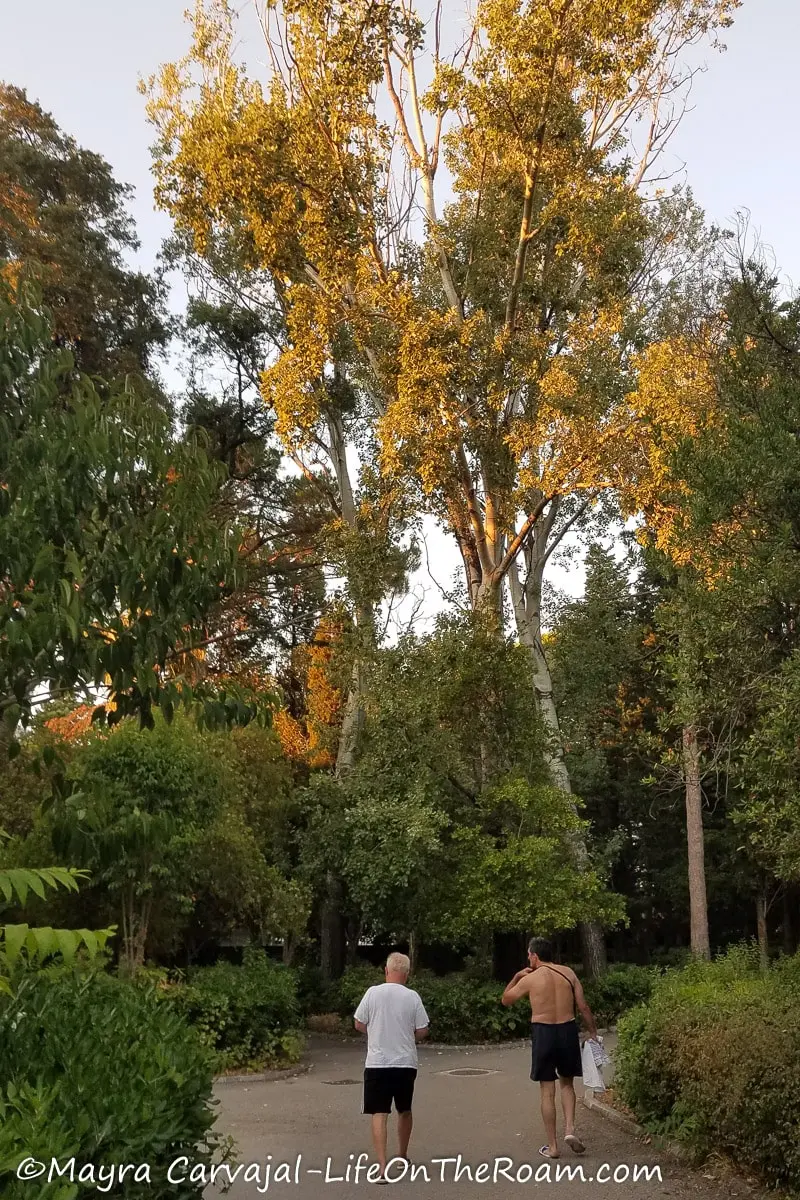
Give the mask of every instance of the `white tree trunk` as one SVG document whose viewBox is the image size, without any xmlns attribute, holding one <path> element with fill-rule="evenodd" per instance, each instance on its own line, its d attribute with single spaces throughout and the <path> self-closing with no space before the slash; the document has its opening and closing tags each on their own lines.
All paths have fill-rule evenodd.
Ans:
<svg viewBox="0 0 800 1200">
<path fill-rule="evenodd" d="M 559 790 L 572 795 L 571 783 L 564 755 L 563 743 L 553 691 L 552 677 L 542 642 L 541 613 L 543 573 L 546 561 L 546 538 L 549 531 L 544 525 L 541 532 L 535 535 L 525 553 L 526 575 L 524 585 L 521 580 L 517 563 L 512 564 L 509 573 L 509 583 L 516 625 L 520 642 L 529 653 L 537 706 L 546 734 L 545 760 L 552 782 Z M 607 963 L 605 945 L 602 929 L 597 922 L 583 922 L 580 927 L 585 972 L 591 978 L 596 978 L 605 970 Z M 580 871 L 586 870 L 589 858 L 585 840 L 580 833 L 571 838 L 570 845 L 575 866 Z M 572 806 L 577 816 L 577 806 Z"/>
<path fill-rule="evenodd" d="M 321 933 L 320 964 L 323 977 L 329 981 L 342 974 L 346 957 L 345 890 L 343 881 L 334 871 L 327 871 L 320 917 Z M 336 755 L 335 776 L 341 782 L 345 781 L 356 762 L 359 740 L 365 717 L 364 702 L 365 670 L 361 654 L 357 648 L 346 699 Z M 345 431 L 340 416 L 334 412 L 328 419 L 331 459 L 337 481 L 341 519 L 352 528 L 356 527 L 356 504 L 347 460 Z M 356 606 L 358 624 L 363 627 L 370 623 L 372 615 Z"/>
</svg>

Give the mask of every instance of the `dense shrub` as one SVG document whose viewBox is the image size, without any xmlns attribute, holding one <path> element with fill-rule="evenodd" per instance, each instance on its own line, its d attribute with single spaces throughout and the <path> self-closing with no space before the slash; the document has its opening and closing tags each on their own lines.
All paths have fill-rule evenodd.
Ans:
<svg viewBox="0 0 800 1200">
<path fill-rule="evenodd" d="M 327 987 L 326 1006 L 344 1018 L 351 1018 L 367 987 L 383 983 L 385 979 L 383 970 L 370 964 L 359 964 L 358 966 L 348 967 L 340 978 Z M 409 981 L 409 985 L 419 991 L 419 975 L 415 974 L 414 979 Z"/>
<path fill-rule="evenodd" d="M 689 1143 L 703 1153 L 715 1147 L 729 1154 L 736 1162 L 761 1174 L 765 1180 L 800 1195 L 800 1045 L 800 1017 L 796 1005 L 800 960 L 789 960 L 766 974 L 759 973 L 755 952 L 738 948 L 713 964 L 694 964 L 681 971 L 670 972 L 655 984 L 648 1009 L 642 1006 L 620 1019 L 615 1084 L 622 1097 L 646 1126 Z"/>
<path fill-rule="evenodd" d="M 415 973 L 410 985 L 420 993 L 431 1021 L 431 1037 L 437 1041 L 452 1043 L 489 1042 L 528 1036 L 530 1024 L 530 1011 L 527 1003 L 519 1003 L 511 1009 L 504 1009 L 500 1002 L 504 984 L 473 978 L 464 973 L 442 976 L 422 971 Z M 647 1000 L 658 972 L 649 968 L 632 965 L 621 965 L 610 968 L 601 979 L 585 984 L 586 997 L 600 1026 L 615 1023 L 620 1014 Z M 366 964 L 346 969 L 343 976 L 323 994 L 322 1005 L 346 1019 L 350 1018 L 363 994 L 369 986 L 383 982 L 383 970 Z"/>
<path fill-rule="evenodd" d="M 527 1036 L 530 1026 L 530 1010 L 527 1004 L 520 1003 L 512 1008 L 504 1008 L 500 1001 L 504 985 L 496 982 L 473 980 L 462 974 L 439 976 L 424 971 L 415 973 L 409 984 L 420 994 L 430 1020 L 430 1036 L 433 1041 L 451 1044 L 493 1042 Z M 367 987 L 383 982 L 383 973 L 379 968 L 360 966 L 347 970 L 331 991 L 334 1008 L 344 1018 L 350 1018 Z"/>
<path fill-rule="evenodd" d="M 658 973 L 651 968 L 630 964 L 620 964 L 611 967 L 598 979 L 585 981 L 584 988 L 586 998 L 599 1026 L 608 1026 L 616 1023 L 621 1014 L 648 1000 Z"/>
<path fill-rule="evenodd" d="M 269 959 L 262 951 L 248 949 L 241 967 L 226 963 L 194 970 L 186 983 L 169 990 L 175 1006 L 200 1033 L 205 1043 L 216 1052 L 219 1069 L 270 1067 L 281 1066 L 297 1061 L 302 1051 L 303 1041 L 295 975 L 290 969 Z"/>
<path fill-rule="evenodd" d="M 0 1000 L 0 1174 L 4 1175 L 3 1200 L 70 1200 L 79 1194 L 78 1184 L 17 1181 L 14 1174 L 19 1161 L 29 1156 L 49 1164 L 52 1156 L 65 1163 L 74 1155 L 78 1171 L 83 1164 L 151 1164 L 151 1187 L 128 1177 L 112 1191 L 118 1198 L 147 1195 L 155 1200 L 186 1200 L 202 1196 L 202 1185 L 173 1185 L 165 1179 L 169 1163 L 183 1154 L 193 1162 L 209 1163 L 220 1141 L 211 1131 L 216 1116 L 210 1102 L 213 1078 L 213 1060 L 196 1033 L 169 1006 L 159 1002 L 153 989 L 141 988 L 102 974 L 82 975 L 65 971 L 36 973 L 22 979 L 15 997 Z"/>
</svg>

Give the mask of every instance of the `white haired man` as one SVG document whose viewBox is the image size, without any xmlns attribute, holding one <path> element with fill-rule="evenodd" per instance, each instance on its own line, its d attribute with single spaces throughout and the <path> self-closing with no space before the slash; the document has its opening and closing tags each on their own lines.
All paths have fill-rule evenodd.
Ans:
<svg viewBox="0 0 800 1200">
<path fill-rule="evenodd" d="M 367 1052 L 364 1074 L 363 1113 L 371 1115 L 373 1144 L 380 1167 L 379 1182 L 386 1182 L 384 1177 L 387 1164 L 388 1119 L 393 1102 L 398 1116 L 399 1157 L 406 1159 L 413 1125 L 412 1103 L 418 1063 L 417 1043 L 427 1037 L 429 1021 L 419 994 L 406 986 L 410 968 L 410 960 L 406 955 L 396 952 L 389 955 L 385 967 L 385 983 L 369 987 L 354 1013 L 355 1029 L 367 1035 Z"/>
</svg>

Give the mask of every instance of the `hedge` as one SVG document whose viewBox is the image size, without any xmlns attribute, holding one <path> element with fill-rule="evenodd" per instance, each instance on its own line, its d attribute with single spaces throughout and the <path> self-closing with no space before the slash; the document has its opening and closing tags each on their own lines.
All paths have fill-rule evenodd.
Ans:
<svg viewBox="0 0 800 1200">
<path fill-rule="evenodd" d="M 431 1038 L 445 1043 L 494 1042 L 528 1036 L 530 1028 L 530 1011 L 527 1004 L 520 1003 L 509 1009 L 502 1008 L 500 1000 L 505 985 L 495 981 L 480 980 L 462 973 L 442 976 L 424 971 L 415 973 L 409 984 L 420 993 L 431 1021 Z M 659 972 L 650 968 L 624 964 L 610 968 L 599 980 L 587 982 L 584 987 L 587 1000 L 600 1026 L 615 1024 L 620 1015 L 648 998 Z M 378 968 L 362 965 L 347 969 L 342 977 L 322 997 L 323 1002 L 345 1019 L 352 1019 L 353 1012 L 367 987 L 383 982 L 383 972 Z"/>
<path fill-rule="evenodd" d="M 214 1051 L 218 1070 L 251 1069 L 286 1066 L 299 1060 L 304 1044 L 295 972 L 269 959 L 263 951 L 247 948 L 241 968 L 225 962 L 190 972 L 185 983 L 168 988 L 168 994 L 174 1006 L 199 1032 L 205 1043 Z"/>
<path fill-rule="evenodd" d="M 630 964 L 612 965 L 599 979 L 583 981 L 585 996 L 599 1026 L 615 1025 L 621 1015 L 640 1004 L 647 1002 L 651 994 L 653 986 L 660 973 L 656 969 Z"/>
<path fill-rule="evenodd" d="M 615 1087 L 643 1125 L 689 1144 L 700 1154 L 719 1149 L 741 1166 L 757 1172 L 766 1182 L 800 1196 L 800 1016 L 796 1002 L 800 973 L 800 957 L 786 960 L 765 974 L 759 972 L 757 952 L 751 948 L 737 948 L 712 964 L 694 964 L 681 971 L 669 972 L 655 984 L 648 1007 L 639 1006 L 619 1021 Z"/>
<path fill-rule="evenodd" d="M 478 980 L 464 975 L 437 976 L 423 971 L 415 974 L 409 983 L 420 995 L 429 1017 L 431 1039 L 437 1042 L 456 1044 L 495 1042 L 528 1036 L 530 1026 L 530 1009 L 521 1003 L 511 1008 L 504 1008 L 500 1001 L 504 987 L 502 983 Z M 345 1020 L 352 1021 L 352 1015 L 367 987 L 385 981 L 381 969 L 360 966 L 348 969 L 332 989 L 330 996 L 333 1007 Z"/>
<path fill-rule="evenodd" d="M 150 1164 L 153 1176 L 150 1188 L 129 1176 L 115 1187 L 114 1196 L 127 1198 L 146 1194 L 154 1200 L 200 1200 L 202 1184 L 173 1185 L 166 1180 L 167 1166 L 183 1154 L 192 1162 L 208 1164 L 220 1149 L 220 1139 L 211 1131 L 217 1115 L 212 1106 L 213 1060 L 200 1038 L 151 988 L 137 987 L 108 975 L 60 971 L 37 972 L 23 978 L 14 997 L 0 1000 L 0 1166 L 4 1200 L 70 1200 L 79 1194 L 79 1184 L 65 1179 L 51 1183 L 16 1179 L 17 1165 L 27 1156 L 48 1164 L 54 1157 L 64 1165 L 74 1156 L 78 1171 L 85 1164 Z"/>
</svg>

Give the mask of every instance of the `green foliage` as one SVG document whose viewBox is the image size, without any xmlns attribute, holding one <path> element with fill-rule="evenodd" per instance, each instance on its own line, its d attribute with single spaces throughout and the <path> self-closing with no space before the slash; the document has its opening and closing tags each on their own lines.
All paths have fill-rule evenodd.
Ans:
<svg viewBox="0 0 800 1200">
<path fill-rule="evenodd" d="M 220 477 L 197 442 L 175 440 L 167 411 L 125 387 L 101 397 L 91 380 L 76 375 L 71 355 L 54 347 L 51 328 L 36 299 L 24 286 L 13 296 L 4 283 L 0 289 L 0 376 L 4 399 L 0 422 L 0 556 L 4 574 L 0 603 L 0 741 L 7 741 L 19 724 L 28 725 L 43 681 L 55 693 L 91 686 L 108 689 L 114 702 L 107 716 L 112 724 L 131 711 L 152 725 L 152 706 L 161 705 L 168 719 L 179 704 L 196 709 L 207 722 L 247 721 L 255 712 L 235 686 L 213 695 L 180 676 L 178 652 L 191 648 L 192 636 L 235 576 L 236 531 L 211 515 Z"/>
<path fill-rule="evenodd" d="M 418 987 L 431 1023 L 431 1036 L 434 1040 L 454 1044 L 493 1042 L 529 1036 L 530 1030 L 530 1013 L 523 1004 L 507 1008 L 502 1006 L 501 999 L 504 985 L 496 982 L 473 980 L 460 975 L 427 978 L 418 980 Z"/>
<path fill-rule="evenodd" d="M 758 721 L 742 755 L 743 794 L 734 817 L 753 855 L 780 880 L 800 881 L 800 815 L 798 811 L 797 796 L 800 779 L 800 744 L 797 737 L 797 714 L 800 709 L 800 649 L 796 649 L 773 676 L 763 681 L 758 691 L 759 711 Z"/>
<path fill-rule="evenodd" d="M 69 964 L 81 950 L 91 960 L 104 950 L 107 940 L 115 934 L 113 929 L 93 931 L 86 929 L 72 930 L 47 927 L 31 927 L 28 923 L 0 925 L 0 992 L 11 993 L 7 977 L 21 967 L 39 964 L 56 955 Z M 24 908 L 31 894 L 43 899 L 49 890 L 63 889 L 69 892 L 76 892 L 80 881 L 87 873 L 74 869 L 55 867 L 43 869 L 5 867 L 0 869 L 0 889 L 6 905 L 0 899 L 0 913 L 12 903 Z M 0 840 L 5 836 L 0 830 Z"/>
<path fill-rule="evenodd" d="M 346 783 L 342 868 L 353 900 L 369 928 L 401 935 L 410 931 L 438 940 L 471 941 L 492 930 L 552 932 L 590 917 L 616 921 L 622 913 L 616 899 L 607 893 L 598 872 L 577 873 L 569 847 L 585 830 L 569 795 L 552 787 L 543 762 L 543 736 L 535 705 L 525 651 L 498 636 L 489 623 L 477 618 L 469 620 L 441 619 L 433 635 L 423 638 L 405 637 L 397 647 L 379 654 L 370 681 L 365 732 L 359 760 Z"/>
<path fill-rule="evenodd" d="M 315 1009 L 320 1010 L 328 1006 L 345 1018 L 351 1018 L 358 1004 L 367 988 L 385 982 L 384 971 L 380 968 L 364 963 L 347 967 L 342 976 L 331 985 L 324 996 L 319 998 L 312 993 Z M 418 978 L 416 972 L 409 985 L 416 989 Z"/>
<path fill-rule="evenodd" d="M 664 612 L 664 627 L 671 643 L 665 661 L 678 686 L 680 705 L 701 731 L 706 786 L 716 787 L 715 773 L 725 769 L 721 789 L 736 823 L 734 851 L 740 863 L 755 860 L 761 874 L 791 880 L 800 878 L 800 839 L 795 798 L 800 777 L 795 718 L 798 702 L 798 590 L 800 586 L 800 489 L 800 454 L 797 431 L 800 415 L 800 297 L 786 297 L 770 266 L 756 254 L 746 257 L 744 229 L 735 270 L 723 276 L 722 311 L 710 325 L 718 351 L 710 358 L 712 418 L 678 443 L 671 468 L 682 490 L 672 552 L 683 564 L 682 585 Z M 752 879 L 739 879 L 741 890 L 753 891 Z"/>
<path fill-rule="evenodd" d="M 800 1176 L 800 1151 L 795 1134 L 800 1118 L 800 1026 L 795 999 L 800 964 L 796 958 L 765 974 L 759 971 L 756 947 L 739 947 L 712 964 L 695 963 L 681 971 L 668 973 L 655 984 L 648 1007 L 639 1006 L 620 1019 L 615 1084 L 622 1097 L 647 1127 L 682 1139 L 702 1153 L 721 1146 L 743 1167 L 757 1171 L 767 1182 L 797 1195 Z"/>
<path fill-rule="evenodd" d="M 211 1100 L 213 1073 L 212 1058 L 195 1032 L 149 988 L 137 988 L 105 975 L 84 975 L 63 971 L 34 973 L 24 978 L 13 998 L 0 1002 L 0 1170 L 4 1175 L 4 1198 L 22 1200 L 40 1194 L 31 1183 L 8 1178 L 18 1162 L 29 1155 L 48 1163 L 53 1155 L 64 1162 L 74 1155 L 78 1163 L 152 1163 L 153 1187 L 147 1191 L 156 1200 L 200 1198 L 202 1187 L 169 1185 L 165 1178 L 167 1165 L 183 1153 L 192 1161 L 209 1163 L 220 1147 Z M 129 1176 L 113 1193 L 121 1197 L 140 1196 L 142 1187 Z M 46 1193 L 62 1200 L 73 1200 L 80 1190 L 65 1183 Z"/>
<path fill-rule="evenodd" d="M 110 167 L 101 157 L 82 148 L 59 128 L 54 119 L 20 89 L 0 82 L 0 160 L 4 166 L 0 189 L 0 263 L 9 273 L 23 269 L 35 274 L 43 289 L 45 303 L 53 314 L 58 343 L 71 349 L 82 372 L 110 379 L 149 369 L 153 352 L 165 343 L 167 336 L 164 291 L 159 282 L 129 268 L 126 261 L 139 245 L 127 205 L 133 191 L 115 180 Z"/>
<path fill-rule="evenodd" d="M 659 973 L 652 968 L 630 964 L 620 964 L 611 967 L 598 978 L 585 980 L 584 987 L 586 998 L 599 1026 L 608 1026 L 616 1023 L 620 1016 L 639 1005 L 647 1003 Z"/>
<path fill-rule="evenodd" d="M 291 1064 L 299 1059 L 303 1046 L 296 980 L 293 972 L 282 965 L 273 963 L 262 951 L 247 949 L 242 967 L 224 963 L 190 972 L 187 983 L 170 986 L 167 992 L 179 1012 L 199 1031 L 204 1043 L 214 1051 L 218 1069 L 279 1067 Z"/>
<path fill-rule="evenodd" d="M 502 1041 L 528 1036 L 530 1029 L 530 1014 L 524 1005 L 507 1008 L 503 1007 L 500 1000 L 504 985 L 491 981 L 471 979 L 464 975 L 439 976 L 423 971 L 414 974 L 408 984 L 420 994 L 430 1021 L 430 1037 L 433 1041 L 451 1044 L 464 1044 Z M 383 972 L 373 967 L 359 966 L 347 969 L 333 987 L 329 997 L 334 1010 L 352 1024 L 352 1016 L 367 987 L 384 982 Z"/>
<path fill-rule="evenodd" d="M 450 1044 L 491 1042 L 528 1036 L 531 1017 L 525 1004 L 503 1009 L 500 1000 L 504 985 L 490 980 L 470 977 L 467 973 L 439 976 L 427 971 L 414 973 L 409 985 L 419 992 L 431 1020 L 431 1039 Z M 600 1026 L 615 1023 L 620 1015 L 648 999 L 658 973 L 649 968 L 626 964 L 612 967 L 598 979 L 585 983 L 585 995 Z M 342 1017 L 350 1020 L 365 990 L 370 986 L 383 982 L 382 970 L 366 965 L 348 968 L 330 989 L 312 992 L 313 1011 L 334 1010 Z"/>
<path fill-rule="evenodd" d="M 181 936 L 193 945 L 244 925 L 257 934 L 301 933 L 307 914 L 307 898 L 302 886 L 285 878 L 264 853 L 268 845 L 259 826 L 252 827 L 259 810 L 261 822 L 277 798 L 262 789 L 257 799 L 249 792 L 251 765 L 240 763 L 236 744 L 223 735 L 197 731 L 196 724 L 181 716 L 169 724 L 159 717 L 151 731 L 142 731 L 132 722 L 126 722 L 110 733 L 93 734 L 74 754 L 70 775 L 78 790 L 60 811 L 53 827 L 55 843 L 65 856 L 91 871 L 90 894 L 112 903 L 122 928 L 122 958 L 129 971 L 142 966 L 152 930 L 166 949 Z M 274 755 L 274 736 L 259 730 L 267 744 L 262 749 Z M 280 777 L 273 772 L 256 776 L 280 788 Z"/>
</svg>

